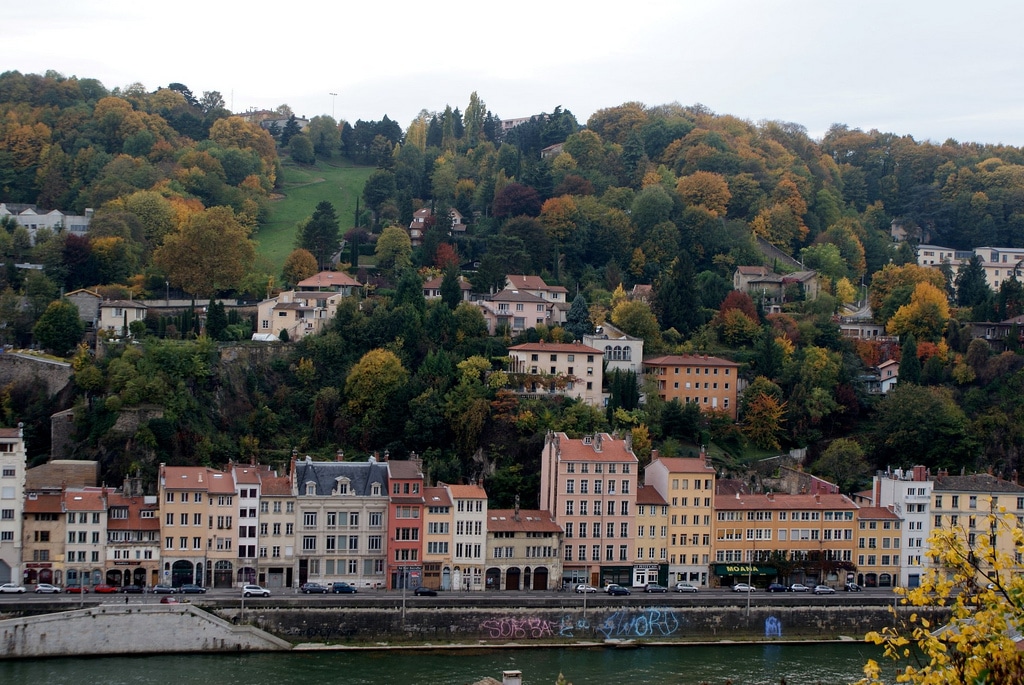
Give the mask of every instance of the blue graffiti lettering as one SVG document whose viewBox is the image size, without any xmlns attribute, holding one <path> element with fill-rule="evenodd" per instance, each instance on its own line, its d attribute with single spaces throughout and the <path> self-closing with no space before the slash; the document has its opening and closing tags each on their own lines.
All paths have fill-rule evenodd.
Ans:
<svg viewBox="0 0 1024 685">
<path fill-rule="evenodd" d="M 765 621 L 765 637 L 782 637 L 782 625 L 780 620 L 773 616 L 769 616 Z"/>
</svg>

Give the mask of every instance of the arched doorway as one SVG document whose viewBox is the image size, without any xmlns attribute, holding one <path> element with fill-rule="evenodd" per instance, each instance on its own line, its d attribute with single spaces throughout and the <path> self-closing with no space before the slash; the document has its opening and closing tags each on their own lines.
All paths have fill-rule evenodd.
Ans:
<svg viewBox="0 0 1024 685">
<path fill-rule="evenodd" d="M 121 569 L 111 569 L 106 572 L 106 584 L 118 587 L 129 583 L 122 583 L 123 576 Z"/>
<path fill-rule="evenodd" d="M 213 588 L 230 588 L 233 584 L 233 565 L 230 561 L 224 560 L 219 560 L 214 563 L 213 584 Z"/>
<path fill-rule="evenodd" d="M 518 567 L 513 567 L 506 570 L 505 577 L 505 590 L 520 590 L 521 588 L 520 580 L 521 572 Z"/>
<path fill-rule="evenodd" d="M 500 569 L 493 567 L 487 569 L 485 579 L 485 586 L 487 590 L 500 590 L 501 588 L 500 584 L 501 580 L 501 573 Z"/>
<path fill-rule="evenodd" d="M 134 570 L 131 584 L 139 585 L 143 587 L 147 584 L 146 581 L 146 569 L 138 567 Z M 154 570 L 154 575 L 156 573 Z"/>
<path fill-rule="evenodd" d="M 531 579 L 532 581 L 532 573 L 530 567 L 526 567 L 524 571 L 523 578 L 523 588 L 528 590 L 532 588 Z"/>
<path fill-rule="evenodd" d="M 547 590 L 549 586 L 548 583 L 548 569 L 545 567 L 538 567 L 533 570 L 533 580 L 532 589 L 537 590 Z"/>
<path fill-rule="evenodd" d="M 23 583 L 28 584 L 36 584 L 39 573 L 34 569 L 27 569 L 23 575 Z"/>
<path fill-rule="evenodd" d="M 452 589 L 451 585 L 452 581 L 452 571 L 450 567 L 446 566 L 442 569 L 441 590 L 448 590 Z"/>
<path fill-rule="evenodd" d="M 194 573 L 195 568 L 193 564 L 186 560 L 178 560 L 173 563 L 171 571 L 171 584 L 175 587 L 179 587 L 183 584 L 189 583 L 193 583 L 195 578 Z"/>
<path fill-rule="evenodd" d="M 256 570 L 252 567 L 244 566 L 246 567 L 240 567 L 237 572 L 237 582 L 240 584 L 256 584 Z"/>
</svg>

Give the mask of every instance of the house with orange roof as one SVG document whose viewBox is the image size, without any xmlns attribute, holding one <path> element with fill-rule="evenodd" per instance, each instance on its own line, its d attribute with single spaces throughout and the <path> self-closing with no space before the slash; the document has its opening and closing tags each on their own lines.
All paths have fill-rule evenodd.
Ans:
<svg viewBox="0 0 1024 685">
<path fill-rule="evenodd" d="M 452 504 L 453 527 L 452 588 L 468 591 L 482 591 L 484 587 L 484 570 L 487 535 L 487 493 L 480 484 L 452 485 L 439 483 L 445 489 Z"/>
<path fill-rule="evenodd" d="M 296 284 L 296 290 L 304 292 L 331 292 L 340 294 L 344 297 L 351 297 L 363 284 L 345 272 L 326 270 L 301 281 Z"/>
<path fill-rule="evenodd" d="M 151 586 L 160 582 L 160 515 L 158 498 L 154 495 L 144 495 L 141 479 L 142 478 L 127 478 L 121 491 L 108 493 L 105 572 L 104 583 L 120 588 L 126 585 Z"/>
<path fill-rule="evenodd" d="M 856 583 L 864 587 L 892 587 L 899 583 L 900 575 L 902 523 L 892 506 L 885 507 L 863 506 L 858 510 L 858 523 L 856 533 L 857 557 Z"/>
<path fill-rule="evenodd" d="M 496 509 L 487 512 L 486 575 L 486 585 L 489 590 L 526 590 L 543 591 L 560 587 L 562 575 L 561 564 L 562 529 L 549 512 L 544 510 L 522 510 L 517 507 L 513 509 Z"/>
<path fill-rule="evenodd" d="M 579 399 L 593 406 L 603 406 L 603 351 L 578 343 L 542 343 L 526 343 L 510 347 L 508 372 L 512 389 L 522 394 L 560 394 Z"/>
<path fill-rule="evenodd" d="M 159 474 L 159 498 L 161 509 L 162 564 L 160 582 L 178 587 L 183 584 L 193 583 L 207 587 L 232 587 L 234 574 L 235 534 L 234 486 L 230 474 L 203 467 L 168 466 L 161 464 Z"/>
<path fill-rule="evenodd" d="M 697 403 L 702 411 L 721 410 L 735 420 L 737 413 L 738 372 L 740 364 L 726 359 L 704 355 L 666 355 L 643 361 L 645 371 L 656 379 L 658 395 L 667 402 L 677 400 L 681 403 Z"/>
<path fill-rule="evenodd" d="M 551 433 L 547 435 L 541 461 L 541 489 L 539 503 L 564 530 L 562 583 L 618 584 L 630 586 L 633 581 L 633 564 L 635 549 L 635 512 L 638 477 L 638 460 L 632 450 L 630 435 L 621 440 L 606 433 L 585 436 L 579 439 L 570 439 L 566 433 Z"/>
<path fill-rule="evenodd" d="M 667 584 L 670 580 L 668 561 L 668 507 L 666 501 L 655 488 L 649 485 L 639 485 L 637 489 L 636 502 L 636 552 L 633 569 L 633 586 L 639 588 L 651 583 Z"/>
<path fill-rule="evenodd" d="M 438 486 L 431 486 L 423 489 L 425 502 L 424 519 L 424 545 L 422 586 L 437 590 L 451 590 L 453 586 L 452 539 L 453 522 L 452 503 L 446 488 Z"/>
<path fill-rule="evenodd" d="M 27 458 L 22 425 L 15 428 L 0 428 L 0 583 L 9 582 L 19 582 L 22 576 L 23 514 L 25 498 L 26 463 Z"/>
<path fill-rule="evenodd" d="M 854 563 L 858 505 L 846 496 L 838 494 L 787 494 L 781 493 L 745 494 L 737 492 L 734 497 L 718 497 L 714 499 L 715 514 L 713 538 L 714 561 L 711 568 L 718 584 L 726 586 L 748 581 L 763 586 L 769 582 L 841 585 L 856 568 Z"/>
<path fill-rule="evenodd" d="M 533 275 L 507 275 L 504 289 L 530 293 L 551 304 L 551 320 L 554 325 L 564 323 L 570 304 L 567 299 L 568 292 L 565 287 L 548 285 L 541 277 Z"/>
<path fill-rule="evenodd" d="M 261 301 L 257 306 L 257 330 L 254 334 L 254 339 L 261 340 L 268 336 L 280 338 L 282 331 L 286 332 L 289 341 L 295 341 L 307 336 L 321 332 L 335 315 L 339 303 L 345 297 L 341 292 L 290 290 L 281 292 L 274 297 Z"/>
<path fill-rule="evenodd" d="M 716 471 L 704 456 L 692 458 L 661 457 L 655 454 L 644 472 L 644 481 L 647 487 L 656 490 L 664 501 L 667 508 L 668 558 L 668 580 L 670 584 L 683 581 L 699 586 L 708 586 L 709 580 L 708 574 L 712 551 L 712 536 L 715 505 Z"/>
<path fill-rule="evenodd" d="M 24 502 L 22 540 L 23 569 L 20 580 L 27 584 L 46 583 L 62 585 L 64 581 L 65 542 L 67 526 L 62 492 L 33 492 L 27 492 Z"/>
<path fill-rule="evenodd" d="M 490 335 L 502 333 L 517 335 L 529 329 L 544 325 L 553 325 L 554 321 L 552 307 L 552 303 L 533 293 L 507 288 L 499 292 L 479 300 L 475 304 L 480 308 Z"/>
</svg>

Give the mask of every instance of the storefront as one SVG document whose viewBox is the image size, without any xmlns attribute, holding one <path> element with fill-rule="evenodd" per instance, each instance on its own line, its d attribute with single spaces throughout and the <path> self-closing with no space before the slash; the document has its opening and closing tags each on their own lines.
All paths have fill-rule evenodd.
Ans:
<svg viewBox="0 0 1024 685">
<path fill-rule="evenodd" d="M 774 581 L 778 574 L 777 568 L 768 565 L 760 564 L 732 563 L 734 564 L 713 564 L 713 572 L 717 578 L 720 586 L 729 587 L 738 583 L 749 583 L 758 587 L 763 587 Z"/>
<path fill-rule="evenodd" d="M 652 564 L 638 564 L 633 567 L 633 574 L 632 587 L 638 588 L 643 587 L 650 583 L 657 583 L 663 585 L 667 584 L 668 573 L 668 569 L 667 565 Z"/>
</svg>

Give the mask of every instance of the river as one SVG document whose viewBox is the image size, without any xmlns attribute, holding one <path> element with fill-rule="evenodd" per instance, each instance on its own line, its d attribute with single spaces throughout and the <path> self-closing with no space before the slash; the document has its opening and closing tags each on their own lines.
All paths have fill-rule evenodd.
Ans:
<svg viewBox="0 0 1024 685">
<path fill-rule="evenodd" d="M 862 667 L 868 658 L 880 659 L 880 650 L 864 643 L 832 643 L 817 645 L 736 645 L 648 647 L 633 649 L 594 648 L 590 649 L 543 649 L 448 651 L 316 652 L 227 655 L 200 655 L 31 660 L 0 662 L 0 682 L 4 685 L 171 685 L 323 685 L 467 685 L 488 676 L 500 681 L 504 670 L 522 670 L 524 685 L 554 685 L 560 672 L 574 685 L 775 685 L 839 685 L 855 682 L 862 674 Z"/>
</svg>

